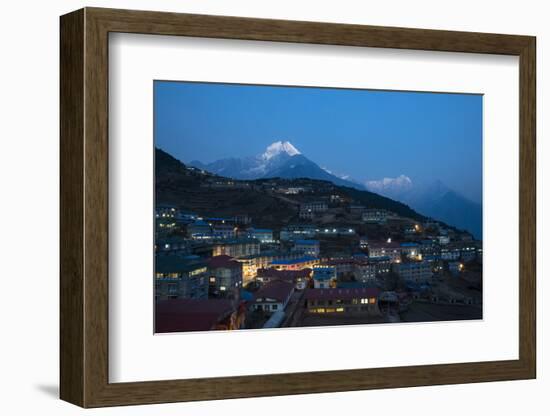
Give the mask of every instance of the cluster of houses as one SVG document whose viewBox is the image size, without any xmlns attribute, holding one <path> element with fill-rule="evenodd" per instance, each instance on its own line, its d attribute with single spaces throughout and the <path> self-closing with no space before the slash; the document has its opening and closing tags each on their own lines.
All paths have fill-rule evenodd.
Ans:
<svg viewBox="0 0 550 416">
<path fill-rule="evenodd" d="M 210 218 L 183 211 L 172 205 L 157 205 L 155 235 L 155 272 L 156 332 L 174 332 L 245 328 L 250 314 L 265 316 L 265 327 L 275 327 L 283 324 L 288 317 L 298 309 L 307 314 L 332 314 L 348 316 L 346 314 L 380 315 L 379 298 L 387 296 L 381 289 L 380 278 L 392 273 L 408 284 L 427 284 L 444 269 L 455 276 L 463 273 L 465 264 L 477 260 L 481 261 L 481 243 L 441 228 L 438 223 L 406 223 L 403 229 L 404 241 L 371 240 L 366 236 L 359 236 L 354 226 L 324 227 L 307 222 L 328 211 L 328 204 L 323 201 L 305 203 L 300 206 L 299 217 L 304 223 L 286 225 L 277 230 L 254 227 L 252 219 L 245 214 L 227 218 Z M 360 222 L 383 226 L 397 218 L 395 214 L 384 210 L 356 206 L 349 206 L 350 215 Z M 346 235 L 355 245 L 355 254 L 338 255 L 323 249 L 323 239 Z M 289 188 L 284 193 L 295 194 L 304 190 Z"/>
</svg>

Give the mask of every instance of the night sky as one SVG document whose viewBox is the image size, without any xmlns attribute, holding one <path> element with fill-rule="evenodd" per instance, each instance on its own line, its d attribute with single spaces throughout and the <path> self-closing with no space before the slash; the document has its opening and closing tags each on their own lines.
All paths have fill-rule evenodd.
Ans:
<svg viewBox="0 0 550 416">
<path fill-rule="evenodd" d="M 278 140 L 289 141 L 304 155 L 321 166 L 339 174 L 345 174 L 358 181 L 373 180 L 405 174 L 415 182 L 430 182 L 438 179 L 473 201 L 480 202 L 482 197 L 482 95 L 314 88 L 287 87 L 154 81 L 155 129 L 155 145 L 184 162 L 196 160 L 206 163 L 222 158 L 252 156 L 262 153 L 269 144 Z"/>
</svg>

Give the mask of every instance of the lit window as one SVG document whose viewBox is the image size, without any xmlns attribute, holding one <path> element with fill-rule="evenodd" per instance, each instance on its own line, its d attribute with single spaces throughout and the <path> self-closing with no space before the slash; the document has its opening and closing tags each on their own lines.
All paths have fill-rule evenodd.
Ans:
<svg viewBox="0 0 550 416">
<path fill-rule="evenodd" d="M 226 289 L 226 287 L 224 286 L 220 286 L 220 291 L 225 291 Z"/>
</svg>

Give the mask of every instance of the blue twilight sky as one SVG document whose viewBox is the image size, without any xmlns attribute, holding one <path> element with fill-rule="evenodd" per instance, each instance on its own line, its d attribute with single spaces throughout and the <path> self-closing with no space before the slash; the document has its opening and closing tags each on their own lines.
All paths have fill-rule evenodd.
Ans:
<svg viewBox="0 0 550 416">
<path fill-rule="evenodd" d="M 269 86 L 154 81 L 155 130 L 155 145 L 184 162 L 196 160 L 206 163 L 222 158 L 252 156 L 262 153 L 269 144 L 278 140 L 289 141 L 304 155 L 321 166 L 339 174 L 346 174 L 358 181 L 373 180 L 405 174 L 415 182 L 429 182 L 439 179 L 448 186 L 479 203 L 482 197 L 482 95 L 477 95 Z"/>
</svg>

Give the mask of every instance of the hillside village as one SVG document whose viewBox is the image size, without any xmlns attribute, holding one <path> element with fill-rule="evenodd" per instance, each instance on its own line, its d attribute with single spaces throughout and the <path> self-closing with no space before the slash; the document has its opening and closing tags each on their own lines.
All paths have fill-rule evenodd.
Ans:
<svg viewBox="0 0 550 416">
<path fill-rule="evenodd" d="M 405 322 L 469 319 L 480 319 L 482 314 L 482 243 L 469 233 L 423 216 L 402 203 L 368 192 L 322 180 L 273 178 L 237 180 L 213 174 L 203 169 L 185 165 L 158 148 L 156 152 L 155 261 L 155 332 L 170 332 Z"/>
</svg>

